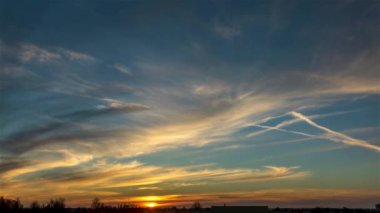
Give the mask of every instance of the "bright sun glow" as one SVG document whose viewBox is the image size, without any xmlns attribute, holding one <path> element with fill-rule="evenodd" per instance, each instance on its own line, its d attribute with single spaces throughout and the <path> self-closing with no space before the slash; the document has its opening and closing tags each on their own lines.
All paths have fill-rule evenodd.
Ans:
<svg viewBox="0 0 380 213">
<path fill-rule="evenodd" d="M 156 203 L 152 202 L 148 203 L 146 205 L 151 208 L 152 208 L 156 207 Z"/>
</svg>

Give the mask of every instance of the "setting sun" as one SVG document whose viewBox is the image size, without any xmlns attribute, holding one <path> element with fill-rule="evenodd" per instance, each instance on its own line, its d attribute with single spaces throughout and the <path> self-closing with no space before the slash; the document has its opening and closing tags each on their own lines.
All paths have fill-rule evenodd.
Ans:
<svg viewBox="0 0 380 213">
<path fill-rule="evenodd" d="M 151 203 L 147 203 L 146 206 L 150 208 L 152 208 L 156 207 L 157 204 L 153 202 L 149 202 Z"/>
</svg>

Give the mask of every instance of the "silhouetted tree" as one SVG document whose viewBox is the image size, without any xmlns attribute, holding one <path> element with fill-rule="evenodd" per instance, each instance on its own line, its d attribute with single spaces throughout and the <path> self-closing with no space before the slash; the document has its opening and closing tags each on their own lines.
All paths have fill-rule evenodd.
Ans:
<svg viewBox="0 0 380 213">
<path fill-rule="evenodd" d="M 47 203 L 48 204 L 44 207 L 50 211 L 48 212 L 64 212 L 65 208 L 65 199 L 61 198 L 56 198 L 58 199 L 52 199 Z"/>
<path fill-rule="evenodd" d="M 5 197 L 0 197 L 0 208 L 2 211 L 9 210 L 15 211 L 19 210 L 23 208 L 23 206 L 18 198 L 15 200 L 9 199 L 3 198 Z"/>
<path fill-rule="evenodd" d="M 40 209 L 40 203 L 39 205 L 38 201 L 33 201 L 30 206 L 30 209 Z"/>
<path fill-rule="evenodd" d="M 136 208 L 140 207 L 136 204 L 132 203 L 125 202 L 127 203 L 122 203 L 118 205 L 119 210 L 120 209 L 125 209 Z"/>
<path fill-rule="evenodd" d="M 97 197 L 95 197 L 92 202 L 91 207 L 91 208 L 96 209 L 104 208 L 104 204 L 99 201 L 101 200 Z"/>
<path fill-rule="evenodd" d="M 193 203 L 191 208 L 194 209 L 198 210 L 202 208 L 201 204 L 199 204 L 201 203 L 197 201 Z"/>
</svg>

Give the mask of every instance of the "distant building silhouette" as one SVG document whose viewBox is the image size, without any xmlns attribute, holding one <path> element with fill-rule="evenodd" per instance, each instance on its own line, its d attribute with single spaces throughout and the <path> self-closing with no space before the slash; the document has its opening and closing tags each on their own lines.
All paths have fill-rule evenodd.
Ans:
<svg viewBox="0 0 380 213">
<path fill-rule="evenodd" d="M 380 203 L 378 204 L 377 204 L 375 208 L 376 208 L 376 212 L 380 212 Z"/>
<path fill-rule="evenodd" d="M 269 211 L 267 206 L 212 206 L 211 209 L 211 213 L 268 213 Z"/>
</svg>

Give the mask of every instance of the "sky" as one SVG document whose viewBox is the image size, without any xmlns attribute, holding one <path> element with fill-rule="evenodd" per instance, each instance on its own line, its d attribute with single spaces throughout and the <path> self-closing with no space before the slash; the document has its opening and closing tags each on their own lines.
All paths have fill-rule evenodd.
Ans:
<svg viewBox="0 0 380 213">
<path fill-rule="evenodd" d="M 26 206 L 34 200 L 45 202 L 51 198 L 64 197 L 68 206 L 87 206 L 95 196 L 107 204 L 127 202 L 143 205 L 153 202 L 160 206 L 186 206 L 198 201 L 203 205 L 268 205 L 272 207 L 312 207 L 316 206 L 374 208 L 380 197 L 380 0 L 287 1 L 242 0 L 234 1 L 175 1 L 159 0 L 123 1 L 119 0 L 105 1 L 54 1 L 0 0 L 0 196 L 11 198 L 19 197 Z"/>
</svg>

